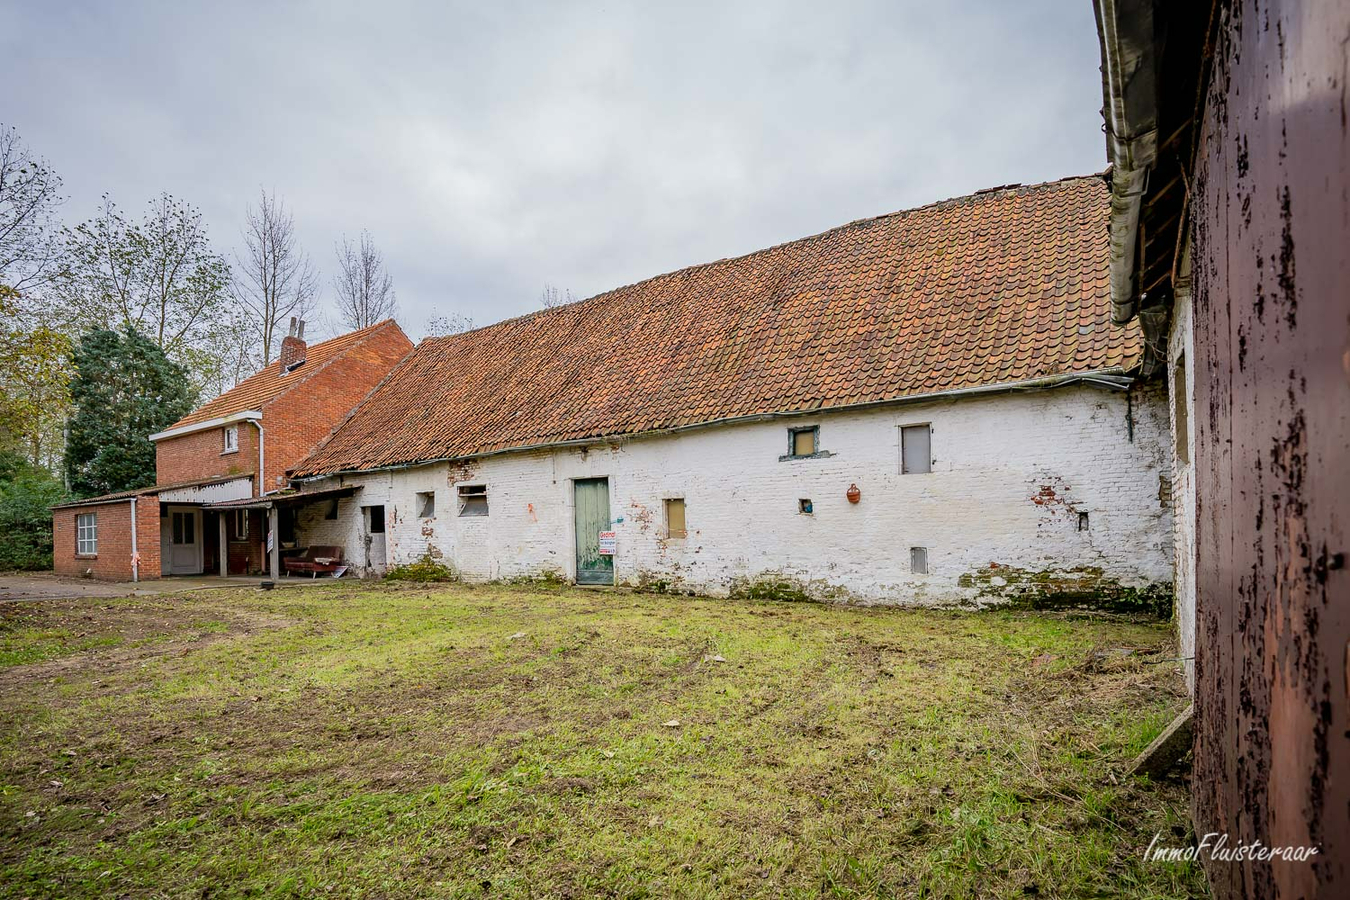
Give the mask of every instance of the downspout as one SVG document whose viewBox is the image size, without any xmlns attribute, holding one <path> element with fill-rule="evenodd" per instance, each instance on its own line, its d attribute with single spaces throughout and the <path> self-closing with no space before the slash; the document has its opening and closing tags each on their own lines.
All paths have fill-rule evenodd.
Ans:
<svg viewBox="0 0 1350 900">
<path fill-rule="evenodd" d="M 130 500 L 131 526 L 131 552 L 132 582 L 136 584 L 139 580 L 139 559 L 137 539 L 138 522 L 137 507 L 137 498 L 133 496 Z"/>
<path fill-rule="evenodd" d="M 260 419 L 250 418 L 249 421 L 256 426 L 258 433 L 258 496 L 262 496 L 270 492 L 267 489 L 265 463 L 265 431 Z"/>
<path fill-rule="evenodd" d="M 1157 114 L 1153 12 L 1149 0 L 1094 0 L 1101 46 L 1105 128 L 1108 154 L 1111 163 L 1110 278 L 1112 322 L 1126 324 L 1137 312 L 1139 293 L 1136 268 L 1139 254 L 1139 223 L 1142 198 L 1147 191 L 1149 171 L 1157 156 Z"/>
</svg>

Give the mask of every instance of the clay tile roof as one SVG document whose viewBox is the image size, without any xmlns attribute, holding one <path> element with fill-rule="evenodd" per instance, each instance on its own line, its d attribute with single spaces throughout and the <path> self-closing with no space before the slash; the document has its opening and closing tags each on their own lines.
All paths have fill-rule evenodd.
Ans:
<svg viewBox="0 0 1350 900">
<path fill-rule="evenodd" d="M 462 457 L 573 440 L 629 435 L 752 415 L 827 409 L 947 390 L 1080 372 L 1133 368 L 1143 346 L 1137 326 L 1113 327 L 1109 320 L 1107 269 L 1109 194 L 1100 175 L 1029 186 L 1011 186 L 845 225 L 824 233 L 743 256 L 676 271 L 571 304 L 457 335 L 424 340 L 321 447 L 294 469 L 301 476 Z"/>
<path fill-rule="evenodd" d="M 294 386 L 313 376 L 324 364 L 361 343 L 383 329 L 399 327 L 393 319 L 387 319 L 366 328 L 351 332 L 307 347 L 304 365 L 283 376 L 276 360 L 164 430 L 168 430 L 250 410 L 256 410 Z"/>
</svg>

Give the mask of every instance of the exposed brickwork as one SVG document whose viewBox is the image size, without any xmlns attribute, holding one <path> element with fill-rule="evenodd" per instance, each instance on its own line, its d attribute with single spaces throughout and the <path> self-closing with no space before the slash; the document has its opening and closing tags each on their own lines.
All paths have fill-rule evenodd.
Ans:
<svg viewBox="0 0 1350 900">
<path fill-rule="evenodd" d="M 283 372 L 291 365 L 305 360 L 307 347 L 306 342 L 297 337 L 289 335 L 282 340 L 278 362 L 278 369 Z"/>
<path fill-rule="evenodd" d="M 131 500 L 123 499 L 107 503 L 58 509 L 53 514 L 54 548 L 54 569 L 59 575 L 86 575 L 105 580 L 128 581 L 132 579 Z M 140 556 L 139 578 L 145 580 L 160 577 L 160 525 L 157 498 L 152 495 L 137 497 L 137 550 Z M 96 554 L 92 556 L 77 556 L 77 517 L 85 514 L 94 514 L 97 518 L 98 537 Z"/>
<path fill-rule="evenodd" d="M 161 485 L 228 475 L 254 475 L 254 495 L 279 487 L 278 479 L 316 447 L 413 347 L 409 340 L 393 321 L 363 331 L 320 344 L 310 349 L 304 367 L 283 377 L 275 364 L 247 380 L 253 387 L 224 406 L 232 391 L 204 406 L 219 416 L 254 408 L 263 412 L 265 477 L 257 478 L 259 432 L 251 422 L 238 422 L 238 451 L 224 454 L 223 427 L 157 442 L 157 483 Z M 189 424 L 202 418 L 195 412 L 181 421 Z"/>
<path fill-rule="evenodd" d="M 231 453 L 222 453 L 224 445 L 223 429 L 219 428 L 159 441 L 156 445 L 156 483 L 160 486 L 230 475 L 252 475 L 256 473 L 258 458 L 258 433 L 255 425 L 241 421 L 238 425 L 238 451 Z"/>
</svg>

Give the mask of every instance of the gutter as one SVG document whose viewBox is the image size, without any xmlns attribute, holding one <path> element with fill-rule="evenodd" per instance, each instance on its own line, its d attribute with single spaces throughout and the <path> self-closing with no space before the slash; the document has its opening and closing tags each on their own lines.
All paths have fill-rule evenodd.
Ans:
<svg viewBox="0 0 1350 900">
<path fill-rule="evenodd" d="M 152 434 L 147 438 L 152 442 L 173 438 L 221 427 L 238 422 L 261 419 L 263 415 L 262 410 L 249 410 L 207 420 Z"/>
<path fill-rule="evenodd" d="M 1138 310 L 1137 262 L 1139 254 L 1139 221 L 1142 198 L 1147 191 L 1149 171 L 1157 157 L 1157 110 L 1155 78 L 1155 45 L 1152 4 L 1146 0 L 1093 0 L 1101 48 L 1105 126 L 1108 156 L 1111 162 L 1110 287 L 1113 323 L 1125 324 Z"/>
<path fill-rule="evenodd" d="M 475 460 L 514 453 L 586 446 L 619 440 L 624 441 L 677 434 L 701 429 L 878 408 L 994 394 L 1031 392 L 1079 384 L 1112 390 L 1125 391 L 1135 382 L 1120 366 L 1087 372 L 1063 374 L 1019 381 L 969 387 L 807 410 L 765 413 L 717 419 L 692 424 L 620 435 L 596 436 L 539 444 L 530 444 L 466 455 L 450 456 L 368 468 L 357 468 L 293 477 L 292 482 L 308 482 L 348 475 L 404 470 L 443 463 Z"/>
</svg>

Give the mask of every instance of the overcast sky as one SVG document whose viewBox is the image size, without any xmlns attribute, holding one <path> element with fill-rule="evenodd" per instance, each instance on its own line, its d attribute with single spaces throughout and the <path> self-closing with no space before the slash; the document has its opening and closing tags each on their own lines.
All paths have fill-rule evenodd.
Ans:
<svg viewBox="0 0 1350 900">
<path fill-rule="evenodd" d="M 751 251 L 862 218 L 1010 182 L 1032 183 L 1104 169 L 1098 52 L 1090 1 L 888 2 L 419 3 L 74 2 L 70 0 L 0 0 L 0 121 L 11 126 L 64 177 L 67 224 L 89 218 L 103 192 L 137 218 L 149 198 L 167 190 L 202 209 L 217 249 L 229 253 L 238 242 L 245 208 L 263 186 L 279 193 L 294 212 L 300 239 L 325 276 L 332 276 L 334 242 L 367 228 L 385 254 L 401 303 L 400 321 L 415 339 L 433 314 L 460 313 L 484 324 L 534 309 L 545 281 L 583 297 L 680 267 Z"/>
</svg>

